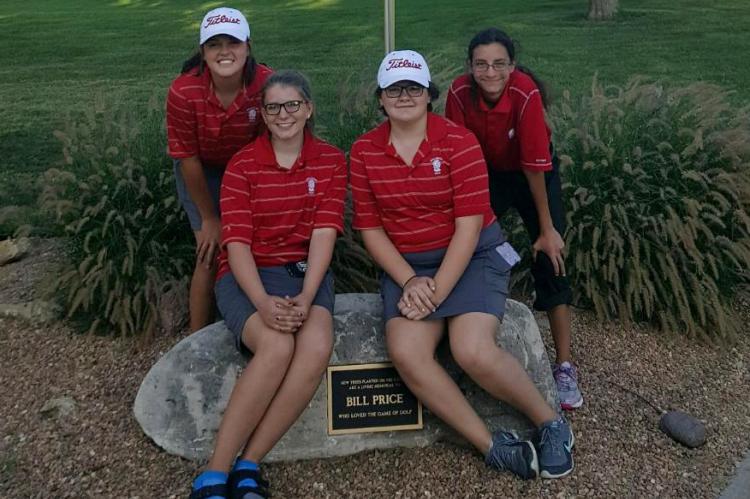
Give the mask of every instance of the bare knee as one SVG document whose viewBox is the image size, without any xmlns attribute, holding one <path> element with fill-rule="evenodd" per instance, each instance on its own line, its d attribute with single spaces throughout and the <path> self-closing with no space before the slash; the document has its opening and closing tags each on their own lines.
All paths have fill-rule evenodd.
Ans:
<svg viewBox="0 0 750 499">
<path fill-rule="evenodd" d="M 255 342 L 252 349 L 254 355 L 253 360 L 257 359 L 267 363 L 275 368 L 282 367 L 285 371 L 294 355 L 295 343 L 295 339 L 293 335 L 272 330 L 266 327 L 263 331 L 259 331 Z M 243 338 L 245 338 L 248 331 L 243 331 Z"/>
<path fill-rule="evenodd" d="M 317 371 L 323 371 L 328 364 L 333 350 L 333 336 L 331 331 L 321 331 L 316 336 L 316 342 L 309 342 L 304 345 L 298 344 L 297 348 L 302 350 L 298 354 L 305 359 L 305 363 Z"/>
<path fill-rule="evenodd" d="M 450 342 L 451 354 L 458 365 L 467 373 L 471 375 L 483 372 L 493 367 L 492 365 L 498 354 L 502 352 L 495 344 L 490 345 L 477 341 L 461 341 L 461 339 L 456 340 L 452 337 Z"/>
<path fill-rule="evenodd" d="M 390 359 L 403 379 L 408 380 L 417 376 L 423 364 L 432 360 L 432 356 L 422 352 L 416 351 L 410 343 L 390 339 L 387 343 L 388 352 Z"/>
</svg>

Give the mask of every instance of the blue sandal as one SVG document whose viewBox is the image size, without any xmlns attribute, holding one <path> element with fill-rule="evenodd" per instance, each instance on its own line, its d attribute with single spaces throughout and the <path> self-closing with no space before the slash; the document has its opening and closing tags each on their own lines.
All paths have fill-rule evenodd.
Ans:
<svg viewBox="0 0 750 499">
<path fill-rule="evenodd" d="M 209 485 L 201 487 L 197 489 L 193 489 L 188 499 L 207 499 L 213 497 L 220 497 L 228 499 L 228 488 L 227 484 L 217 484 L 215 485 Z"/>
<path fill-rule="evenodd" d="M 269 492 L 269 483 L 261 477 L 258 470 L 244 469 L 235 469 L 229 475 L 228 483 L 229 493 L 229 499 L 264 499 L 270 497 Z M 246 480 L 254 482 L 251 484 L 246 483 L 240 486 L 239 484 Z"/>
</svg>

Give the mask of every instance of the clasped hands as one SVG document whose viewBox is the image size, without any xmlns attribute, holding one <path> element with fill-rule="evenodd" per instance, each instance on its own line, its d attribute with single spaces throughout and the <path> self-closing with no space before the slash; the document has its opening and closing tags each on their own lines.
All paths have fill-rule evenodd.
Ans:
<svg viewBox="0 0 750 499">
<path fill-rule="evenodd" d="M 295 333 L 301 328 L 308 315 L 313 300 L 302 293 L 294 297 L 285 296 L 284 297 L 269 295 L 259 304 L 258 310 L 264 323 L 270 328 L 283 333 Z"/>
<path fill-rule="evenodd" d="M 404 286 L 401 297 L 398 303 L 398 307 L 401 314 L 408 319 L 413 320 L 419 320 L 423 319 L 436 310 L 442 301 L 438 296 L 436 283 L 430 276 L 414 276 L 408 280 Z"/>
</svg>

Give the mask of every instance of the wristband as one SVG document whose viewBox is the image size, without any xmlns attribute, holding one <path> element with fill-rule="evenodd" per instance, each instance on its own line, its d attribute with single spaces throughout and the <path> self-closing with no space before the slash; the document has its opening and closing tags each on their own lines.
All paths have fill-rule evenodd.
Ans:
<svg viewBox="0 0 750 499">
<path fill-rule="evenodd" d="M 403 288 L 401 289 L 405 288 L 408 283 L 413 279 L 419 276 L 416 275 L 418 274 L 415 274 L 413 275 L 405 281 L 401 287 Z"/>
</svg>

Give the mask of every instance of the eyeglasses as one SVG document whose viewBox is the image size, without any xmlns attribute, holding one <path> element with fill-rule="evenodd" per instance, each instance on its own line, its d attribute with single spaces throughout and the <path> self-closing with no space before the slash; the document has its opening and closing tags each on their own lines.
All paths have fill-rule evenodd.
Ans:
<svg viewBox="0 0 750 499">
<path fill-rule="evenodd" d="M 483 61 L 479 61 L 472 63 L 473 69 L 479 72 L 487 72 L 491 66 L 496 72 L 504 71 L 510 68 L 514 64 L 507 61 L 496 61 L 491 64 Z"/>
<path fill-rule="evenodd" d="M 411 97 L 418 97 L 422 95 L 425 89 L 422 85 L 393 85 L 384 89 L 385 95 L 390 98 L 398 98 L 402 96 L 404 91 Z"/>
<path fill-rule="evenodd" d="M 303 103 L 305 103 L 308 101 L 300 100 L 293 100 L 282 103 L 268 103 L 263 105 L 263 108 L 268 115 L 278 115 L 283 107 L 288 114 L 292 114 L 298 111 Z"/>
</svg>

